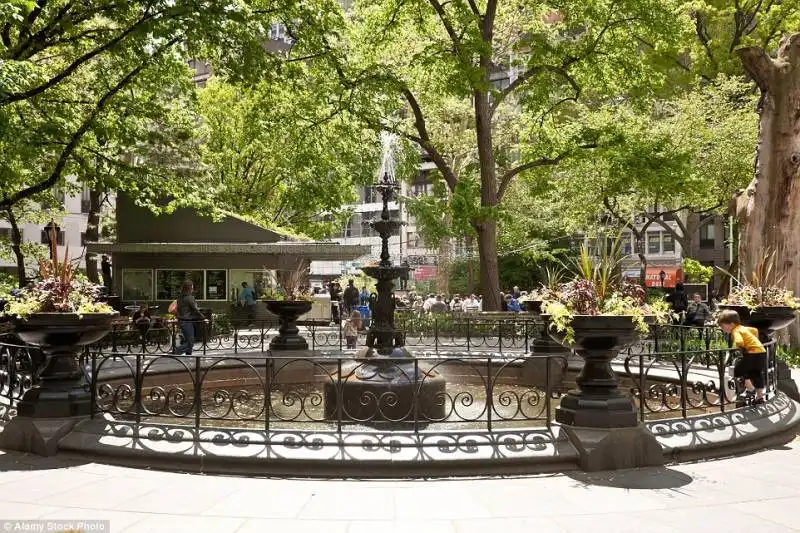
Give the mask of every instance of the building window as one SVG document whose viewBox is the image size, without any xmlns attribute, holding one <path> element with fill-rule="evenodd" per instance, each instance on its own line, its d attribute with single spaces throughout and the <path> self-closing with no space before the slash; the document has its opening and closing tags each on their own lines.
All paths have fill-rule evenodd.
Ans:
<svg viewBox="0 0 800 533">
<path fill-rule="evenodd" d="M 661 232 L 647 232 L 647 249 L 649 254 L 657 254 L 661 253 Z"/>
<path fill-rule="evenodd" d="M 666 253 L 675 253 L 675 243 L 674 236 L 667 232 L 662 232 L 662 236 L 663 252 Z"/>
<path fill-rule="evenodd" d="M 90 210 L 90 190 L 87 185 L 83 185 L 81 193 L 81 213 L 88 213 Z"/>
<path fill-rule="evenodd" d="M 374 187 L 364 187 L 364 203 L 378 203 L 383 202 L 379 191 Z"/>
<path fill-rule="evenodd" d="M 246 282 L 254 291 L 257 299 L 262 297 L 265 293 L 265 289 L 276 285 L 276 275 L 275 271 L 269 270 L 260 270 L 256 271 L 235 269 L 229 271 L 230 290 L 230 300 L 237 300 L 241 290 L 242 290 L 241 283 Z"/>
<path fill-rule="evenodd" d="M 41 244 L 50 245 L 50 231 L 44 228 L 41 232 L 40 240 Z M 65 234 L 63 230 L 57 231 L 56 242 L 58 246 L 63 246 L 65 241 Z"/>
<path fill-rule="evenodd" d="M 225 300 L 227 293 L 227 270 L 206 270 L 206 285 L 205 300 Z"/>
<path fill-rule="evenodd" d="M 424 242 L 420 235 L 414 231 L 408 231 L 406 236 L 407 240 L 407 246 L 410 248 L 425 248 Z"/>
<path fill-rule="evenodd" d="M 153 294 L 153 274 L 152 270 L 127 269 L 121 269 L 122 283 L 122 299 L 128 301 L 138 301 L 147 302 L 152 300 Z"/>
<path fill-rule="evenodd" d="M 623 255 L 630 255 L 633 253 L 632 240 L 632 235 L 629 233 L 624 233 L 621 237 L 620 247 Z"/>
<path fill-rule="evenodd" d="M 172 300 L 180 296 L 183 283 L 185 279 L 191 279 L 194 285 L 196 297 L 200 295 L 204 295 L 204 270 L 156 270 L 156 300 Z"/>
<path fill-rule="evenodd" d="M 414 198 L 415 197 L 428 195 L 430 190 L 430 185 L 423 183 L 415 183 L 412 188 Z"/>
<path fill-rule="evenodd" d="M 64 208 L 66 199 L 64 191 L 57 187 L 52 188 L 52 194 L 55 201 L 55 205 L 60 208 Z"/>
<path fill-rule="evenodd" d="M 716 235 L 716 230 L 714 222 L 708 222 L 700 227 L 699 232 L 699 247 L 702 249 L 712 249 L 715 247 Z"/>
<path fill-rule="evenodd" d="M 355 219 L 357 217 L 353 216 L 348 219 L 344 229 L 343 236 L 344 238 L 352 237 L 356 237 L 360 235 L 360 232 L 357 231 L 359 226 Z"/>
<path fill-rule="evenodd" d="M 0 241 L 7 242 L 11 242 L 12 237 L 11 232 L 11 228 L 0 228 Z"/>
</svg>

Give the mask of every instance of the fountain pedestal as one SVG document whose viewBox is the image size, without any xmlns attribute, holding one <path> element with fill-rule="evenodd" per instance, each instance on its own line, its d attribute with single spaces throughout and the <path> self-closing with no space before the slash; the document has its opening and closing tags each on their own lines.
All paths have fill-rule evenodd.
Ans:
<svg viewBox="0 0 800 533">
<path fill-rule="evenodd" d="M 368 331 L 366 345 L 357 351 L 354 362 L 343 366 L 338 380 L 326 383 L 324 389 L 326 418 L 370 423 L 421 424 L 445 419 L 446 385 L 444 378 L 429 365 L 415 360 L 404 345 L 404 333 L 397 329 L 394 322 L 395 301 L 393 292 L 395 279 L 407 274 L 411 267 L 393 265 L 388 248 L 389 237 L 399 229 L 402 223 L 390 218 L 388 204 L 397 186 L 387 173 L 376 187 L 381 193 L 383 202 L 381 218 L 370 224 L 381 236 L 382 245 L 379 265 L 361 268 L 363 272 L 376 280 L 377 298 L 373 306 L 371 323 Z"/>
</svg>

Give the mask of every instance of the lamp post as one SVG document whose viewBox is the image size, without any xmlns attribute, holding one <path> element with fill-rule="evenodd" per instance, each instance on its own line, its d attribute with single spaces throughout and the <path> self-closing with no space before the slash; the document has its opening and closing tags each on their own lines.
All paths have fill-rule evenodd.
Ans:
<svg viewBox="0 0 800 533">
<path fill-rule="evenodd" d="M 661 270 L 659 274 L 659 278 L 661 283 L 661 287 L 663 290 L 664 286 L 664 280 L 665 282 L 666 275 L 665 271 Z"/>
</svg>

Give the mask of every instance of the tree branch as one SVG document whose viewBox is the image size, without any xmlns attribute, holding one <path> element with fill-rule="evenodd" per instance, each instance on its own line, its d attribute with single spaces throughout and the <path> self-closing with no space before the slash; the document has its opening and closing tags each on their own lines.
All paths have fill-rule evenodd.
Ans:
<svg viewBox="0 0 800 533">
<path fill-rule="evenodd" d="M 536 160 L 521 164 L 507 171 L 500 177 L 498 191 L 498 200 L 502 199 L 514 177 L 524 171 L 534 168 L 544 166 L 555 165 L 576 151 L 572 149 L 563 152 L 553 158 L 540 158 Z M 597 148 L 597 144 L 590 144 L 582 145 L 576 148 L 583 149 Z"/>
<path fill-rule="evenodd" d="M 468 0 L 468 3 L 471 10 L 474 15 L 479 18 L 481 17 L 481 14 L 477 5 L 474 0 Z"/>
<path fill-rule="evenodd" d="M 437 0 L 429 0 L 429 2 L 437 14 L 452 42 L 454 47 L 454 51 L 456 54 L 460 54 L 461 48 L 461 41 L 457 33 L 448 18 L 441 3 Z"/>
<path fill-rule="evenodd" d="M 710 38 L 701 12 L 695 9 L 691 14 L 691 18 L 694 20 L 696 33 L 698 39 L 703 47 L 706 54 L 714 69 L 718 70 L 717 62 L 710 47 Z"/>
<path fill-rule="evenodd" d="M 773 61 L 765 51 L 759 47 L 746 47 L 737 51 L 745 69 L 761 90 L 763 92 L 767 92 L 774 72 L 776 68 Z"/>
<path fill-rule="evenodd" d="M 134 69 L 126 74 L 118 83 L 101 97 L 90 114 L 73 134 L 61 153 L 52 171 L 46 180 L 25 188 L 11 196 L 3 199 L 0 203 L 0 207 L 5 208 L 10 207 L 21 201 L 51 188 L 57 183 L 70 157 L 75 150 L 82 138 L 89 130 L 112 98 L 134 80 L 144 69 L 148 67 L 153 59 L 162 54 L 177 42 L 179 38 L 174 38 L 166 43 L 163 47 Z"/>
<path fill-rule="evenodd" d="M 415 127 L 419 135 L 418 143 L 427 151 L 441 172 L 451 191 L 455 188 L 458 180 L 450 167 L 442 155 L 440 154 L 431 141 L 424 116 L 420 106 L 413 93 L 405 86 L 400 89 L 410 106 L 415 119 Z"/>
<path fill-rule="evenodd" d="M 71 75 L 82 65 L 98 55 L 115 46 L 137 30 L 155 15 L 148 15 L 141 18 L 135 23 L 115 38 L 101 46 L 88 52 L 76 59 L 67 67 L 59 73 L 41 85 L 20 93 L 12 93 L 4 95 L 0 95 L 0 107 L 18 101 L 28 99 L 41 93 L 54 86 Z"/>
</svg>

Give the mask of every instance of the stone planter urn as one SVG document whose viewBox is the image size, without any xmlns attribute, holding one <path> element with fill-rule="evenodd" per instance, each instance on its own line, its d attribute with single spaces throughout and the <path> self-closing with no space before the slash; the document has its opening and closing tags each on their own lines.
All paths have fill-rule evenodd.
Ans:
<svg viewBox="0 0 800 533">
<path fill-rule="evenodd" d="M 92 394 L 83 371 L 78 362 L 79 351 L 84 347 L 96 343 L 109 333 L 116 313 L 90 313 L 84 314 L 51 312 L 53 313 L 35 313 L 24 319 L 13 319 L 14 330 L 19 339 L 39 350 L 44 358 L 32 380 L 36 385 L 25 393 L 17 406 L 17 415 L 6 427 L 0 437 L 0 448 L 29 451 L 43 455 L 53 455 L 56 451 L 58 439 L 71 429 L 77 421 L 90 415 Z"/>
<path fill-rule="evenodd" d="M 309 312 L 312 307 L 312 302 L 304 300 L 287 300 L 283 301 L 273 300 L 266 300 L 266 306 L 269 311 L 279 317 L 280 325 L 277 336 L 272 339 L 269 346 L 270 350 L 278 351 L 293 350 L 308 350 L 308 344 L 306 340 L 299 334 L 299 330 L 296 323 L 298 318 L 302 315 Z"/>
<path fill-rule="evenodd" d="M 565 343 L 565 334 L 558 332 L 553 328 L 545 314 L 546 329 L 552 338 L 563 345 L 572 347 L 584 361 L 584 366 L 576 380 L 579 389 L 570 391 L 562 400 L 556 412 L 556 420 L 563 424 L 586 427 L 632 427 L 638 424 L 637 412 L 630 398 L 620 394 L 618 387 L 618 379 L 611 366 L 611 361 L 618 355 L 619 351 L 632 345 L 639 337 L 633 318 L 629 316 L 583 315 L 576 315 L 571 323 L 574 333 L 574 341 L 572 345 Z"/>
<path fill-rule="evenodd" d="M 761 342 L 775 341 L 775 332 L 785 328 L 796 320 L 797 311 L 787 306 L 763 306 L 752 310 L 746 306 L 721 304 L 719 309 L 729 309 L 737 311 L 744 325 L 757 328 Z M 796 401 L 800 401 L 800 392 L 795 381 L 791 377 L 791 371 L 787 364 L 776 356 L 776 348 L 770 350 L 771 357 L 774 361 L 778 388 L 783 392 Z"/>
<path fill-rule="evenodd" d="M 556 421 L 561 423 L 571 443 L 578 451 L 582 468 L 588 471 L 663 465 L 664 459 L 661 447 L 655 438 L 638 419 L 637 411 L 631 399 L 621 394 L 618 385 L 618 379 L 610 363 L 621 350 L 633 344 L 639 336 L 632 316 L 576 315 L 571 324 L 574 331 L 574 343 L 565 342 L 565 334 L 555 331 L 547 314 L 543 316 L 549 335 L 558 342 L 575 350 L 584 361 L 584 366 L 576 380 L 578 387 L 563 397 L 556 411 Z"/>
</svg>

